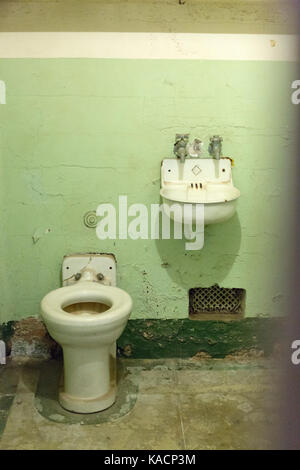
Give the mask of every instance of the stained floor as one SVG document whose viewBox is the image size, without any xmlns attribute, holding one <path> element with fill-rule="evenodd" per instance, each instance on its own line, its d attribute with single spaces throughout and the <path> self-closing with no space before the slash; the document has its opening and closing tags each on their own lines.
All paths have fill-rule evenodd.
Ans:
<svg viewBox="0 0 300 470">
<path fill-rule="evenodd" d="M 277 374 L 273 363 L 267 359 L 243 360 L 119 360 L 118 364 L 122 371 L 119 387 L 121 391 L 118 406 L 107 410 L 105 419 L 79 420 L 78 415 L 75 421 L 62 413 L 53 413 L 53 407 L 58 407 L 50 393 L 44 402 L 41 390 L 47 388 L 45 379 L 47 367 L 53 368 L 53 362 L 20 358 L 9 359 L 7 366 L 0 366 L 0 449 L 86 449 L 123 450 L 144 449 L 148 450 L 219 449 L 266 449 L 274 447 L 274 429 L 278 428 L 278 417 Z M 130 379 L 128 398 L 124 392 L 124 381 Z"/>
</svg>

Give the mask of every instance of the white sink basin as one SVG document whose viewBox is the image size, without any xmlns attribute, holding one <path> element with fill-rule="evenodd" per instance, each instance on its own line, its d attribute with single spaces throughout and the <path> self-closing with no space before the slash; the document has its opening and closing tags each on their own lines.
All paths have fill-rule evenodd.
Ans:
<svg viewBox="0 0 300 470">
<path fill-rule="evenodd" d="M 231 218 L 235 213 L 237 200 L 240 195 L 240 191 L 232 185 L 231 159 L 227 158 L 221 158 L 220 160 L 195 158 L 186 160 L 182 164 L 179 159 L 167 159 L 163 160 L 161 170 L 161 188 L 160 193 L 163 199 L 163 203 L 170 207 L 176 203 L 183 208 L 184 205 L 191 205 L 190 215 L 189 219 L 185 218 L 185 223 L 191 223 L 195 222 L 195 217 L 197 204 L 204 205 L 204 225 L 224 222 Z M 171 211 L 168 215 L 177 222 L 182 222 L 182 218 L 177 216 L 176 212 Z"/>
</svg>

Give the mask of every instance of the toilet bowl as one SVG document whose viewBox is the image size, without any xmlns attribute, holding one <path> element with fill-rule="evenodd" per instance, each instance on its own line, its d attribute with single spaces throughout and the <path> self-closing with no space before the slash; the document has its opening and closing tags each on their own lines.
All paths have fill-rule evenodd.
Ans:
<svg viewBox="0 0 300 470">
<path fill-rule="evenodd" d="M 109 255 L 89 255 L 89 261 L 83 256 L 77 256 L 69 257 L 64 258 L 63 272 L 64 287 L 52 291 L 45 296 L 41 303 L 41 314 L 50 335 L 61 345 L 63 350 L 64 372 L 59 392 L 59 401 L 62 407 L 70 411 L 81 413 L 92 413 L 106 409 L 114 403 L 116 398 L 116 341 L 124 330 L 132 309 L 132 300 L 128 293 L 114 286 L 115 263 L 113 258 Z M 64 274 L 68 267 L 68 279 Z M 78 271 L 78 263 L 83 265 Z"/>
</svg>

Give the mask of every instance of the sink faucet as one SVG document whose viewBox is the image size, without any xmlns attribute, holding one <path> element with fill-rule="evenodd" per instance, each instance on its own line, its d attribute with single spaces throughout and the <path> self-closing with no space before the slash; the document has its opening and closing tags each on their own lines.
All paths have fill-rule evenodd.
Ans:
<svg viewBox="0 0 300 470">
<path fill-rule="evenodd" d="M 180 158 L 181 163 L 184 163 L 186 158 L 188 155 L 188 148 L 189 134 L 176 134 L 175 138 L 174 149 L 173 148 L 174 154 L 178 157 L 176 158 Z"/>
<path fill-rule="evenodd" d="M 217 160 L 219 160 L 222 154 L 222 143 L 223 139 L 221 136 L 215 135 L 210 138 L 210 143 L 208 147 L 208 151 L 211 156 Z"/>
<path fill-rule="evenodd" d="M 195 138 L 193 142 L 189 143 L 189 134 L 176 134 L 175 139 L 174 150 L 174 154 L 180 159 L 181 163 L 184 163 L 186 158 L 189 157 L 195 158 L 199 158 L 202 151 L 203 142 L 199 138 Z"/>
</svg>

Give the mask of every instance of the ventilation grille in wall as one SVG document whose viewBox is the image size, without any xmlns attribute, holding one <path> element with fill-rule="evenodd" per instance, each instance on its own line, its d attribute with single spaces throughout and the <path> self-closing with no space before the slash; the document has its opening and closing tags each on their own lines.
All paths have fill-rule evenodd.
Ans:
<svg viewBox="0 0 300 470">
<path fill-rule="evenodd" d="M 215 313 L 222 314 L 233 314 L 240 315 L 244 314 L 246 290 L 238 288 L 223 288 L 216 285 L 206 288 L 192 288 L 189 292 L 189 312 L 191 316 L 197 314 L 211 314 Z"/>
</svg>

